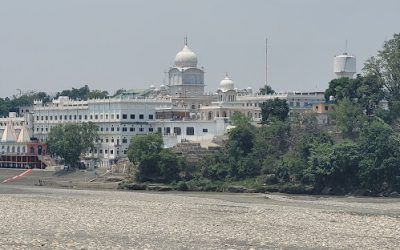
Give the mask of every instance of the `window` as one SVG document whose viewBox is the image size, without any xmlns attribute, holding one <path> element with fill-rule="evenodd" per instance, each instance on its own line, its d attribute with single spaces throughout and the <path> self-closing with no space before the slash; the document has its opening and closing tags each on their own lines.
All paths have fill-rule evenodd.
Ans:
<svg viewBox="0 0 400 250">
<path fill-rule="evenodd" d="M 102 128 L 101 126 L 100 131 L 103 132 L 103 127 Z"/>
<path fill-rule="evenodd" d="M 154 119 L 153 118 L 153 114 L 150 114 L 149 117 L 150 120 Z"/>
<path fill-rule="evenodd" d="M 174 127 L 173 131 L 174 129 L 174 134 L 179 135 L 181 135 L 181 128 L 179 127 Z"/>
<path fill-rule="evenodd" d="M 76 114 L 75 116 L 74 114 L 74 120 L 78 119 L 77 118 Z"/>
<path fill-rule="evenodd" d="M 82 115 L 79 115 L 79 120 L 82 120 Z"/>
<path fill-rule="evenodd" d="M 131 127 L 130 130 L 130 132 L 134 132 L 135 130 L 135 128 Z"/>
<path fill-rule="evenodd" d="M 106 155 L 108 152 L 108 150 L 107 150 L 104 151 Z"/>
<path fill-rule="evenodd" d="M 149 132 L 153 132 L 153 128 L 149 128 Z"/>
<path fill-rule="evenodd" d="M 112 155 L 114 153 L 113 150 L 110 150 L 110 154 Z"/>
<path fill-rule="evenodd" d="M 96 113 L 95 118 L 96 121 L 98 119 L 98 115 Z"/>
<path fill-rule="evenodd" d="M 194 127 L 187 127 L 186 130 L 186 134 L 189 135 L 194 135 Z"/>
<path fill-rule="evenodd" d="M 123 132 L 127 132 L 127 128 L 125 127 L 123 127 L 122 130 Z"/>
<path fill-rule="evenodd" d="M 105 117 L 105 119 L 108 119 L 108 114 L 106 114 Z"/>
<path fill-rule="evenodd" d="M 93 119 L 93 115 L 90 115 L 89 119 L 90 118 L 91 121 Z"/>
<path fill-rule="evenodd" d="M 100 148 L 99 153 L 102 154 L 103 152 L 102 148 L 101 150 Z"/>
<path fill-rule="evenodd" d="M 114 114 L 111 114 L 111 119 L 114 119 Z"/>
<path fill-rule="evenodd" d="M 140 114 L 139 117 L 139 119 L 144 119 L 144 115 L 142 114 Z"/>
<path fill-rule="evenodd" d="M 111 127 L 111 131 L 114 131 L 114 127 Z"/>
<path fill-rule="evenodd" d="M 127 114 L 123 114 L 122 117 L 122 119 L 127 119 Z"/>
<path fill-rule="evenodd" d="M 141 127 L 140 129 L 139 127 L 139 131 L 142 132 L 145 130 Z"/>
<path fill-rule="evenodd" d="M 45 120 L 48 120 L 48 116 L 45 116 Z"/>
<path fill-rule="evenodd" d="M 87 115 L 86 116 L 85 114 L 84 119 L 87 120 Z"/>
<path fill-rule="evenodd" d="M 39 116 L 38 117 L 37 115 L 36 120 L 39 120 Z"/>
<path fill-rule="evenodd" d="M 57 116 L 54 116 L 54 120 L 57 120 Z"/>
<path fill-rule="evenodd" d="M 208 131 L 208 129 L 203 129 L 202 131 L 205 133 L 209 132 Z"/>
<path fill-rule="evenodd" d="M 325 111 L 328 111 L 328 106 L 325 106 Z"/>
<path fill-rule="evenodd" d="M 118 131 L 121 129 L 118 127 L 115 129 Z"/>
<path fill-rule="evenodd" d="M 119 119 L 119 114 L 117 114 L 116 117 L 116 119 Z"/>
<path fill-rule="evenodd" d="M 50 120 L 53 120 L 53 116 L 50 116 Z"/>
<path fill-rule="evenodd" d="M 41 120 L 43 120 L 43 116 L 41 116 Z"/>
<path fill-rule="evenodd" d="M 72 115 L 69 115 L 69 120 L 72 120 Z"/>
<path fill-rule="evenodd" d="M 122 143 L 127 143 L 127 138 L 123 138 L 122 141 Z"/>
<path fill-rule="evenodd" d="M 130 119 L 135 119 L 135 114 L 131 114 L 130 117 Z"/>
</svg>

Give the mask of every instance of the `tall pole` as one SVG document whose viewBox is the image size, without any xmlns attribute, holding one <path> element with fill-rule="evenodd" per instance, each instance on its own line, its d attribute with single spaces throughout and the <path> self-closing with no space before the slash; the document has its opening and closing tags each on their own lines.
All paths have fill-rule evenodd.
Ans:
<svg viewBox="0 0 400 250">
<path fill-rule="evenodd" d="M 268 84 L 268 48 L 267 44 L 268 46 L 268 41 L 266 37 L 265 52 L 265 86 L 269 85 Z"/>
</svg>

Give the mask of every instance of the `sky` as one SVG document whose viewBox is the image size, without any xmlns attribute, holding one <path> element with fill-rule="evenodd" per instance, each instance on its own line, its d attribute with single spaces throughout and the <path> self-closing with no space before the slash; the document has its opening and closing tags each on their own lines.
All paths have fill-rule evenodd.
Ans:
<svg viewBox="0 0 400 250">
<path fill-rule="evenodd" d="M 199 66 L 205 67 L 206 92 L 214 92 L 227 71 L 235 83 L 235 87 L 244 88 L 250 86 L 257 90 L 265 84 L 265 39 L 268 38 L 268 83 L 277 91 L 324 91 L 333 77 L 333 56 L 345 52 L 345 45 L 347 39 L 347 51 L 357 57 L 357 70 L 359 74 L 365 60 L 376 54 L 384 42 L 400 31 L 400 1 L 343 0 L 328 1 L 314 0 L 255 0 L 251 1 L 235 0 L 204 0 L 198 1 L 168 0 L 140 0 L 0 0 L 0 98 L 30 91 L 44 91 L 51 93 L 65 89 L 78 88 L 87 84 L 92 89 L 108 90 L 111 95 L 118 89 L 143 89 L 153 84 L 158 87 L 166 81 L 165 73 L 173 64 L 175 55 L 183 48 L 184 35 L 188 36 L 189 47 L 198 55 Z"/>
</svg>

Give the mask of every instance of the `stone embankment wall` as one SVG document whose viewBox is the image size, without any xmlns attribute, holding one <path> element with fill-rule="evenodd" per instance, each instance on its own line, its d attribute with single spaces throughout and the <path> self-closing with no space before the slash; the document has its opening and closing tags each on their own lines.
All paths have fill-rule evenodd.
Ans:
<svg viewBox="0 0 400 250">
<path fill-rule="evenodd" d="M 212 153 L 216 152 L 220 150 L 220 146 L 210 146 L 206 148 L 201 147 L 200 143 L 195 142 L 183 141 L 182 142 L 178 144 L 171 148 L 172 151 L 180 155 L 184 156 L 188 164 L 193 166 L 195 167 L 199 167 L 199 164 L 204 157 Z"/>
</svg>

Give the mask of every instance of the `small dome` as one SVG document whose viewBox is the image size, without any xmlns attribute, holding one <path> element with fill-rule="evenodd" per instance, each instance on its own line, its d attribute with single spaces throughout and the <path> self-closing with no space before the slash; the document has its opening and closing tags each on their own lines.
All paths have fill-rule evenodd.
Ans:
<svg viewBox="0 0 400 250">
<path fill-rule="evenodd" d="M 226 77 L 220 82 L 220 89 L 223 91 L 234 90 L 234 82 L 230 79 L 228 75 L 226 73 Z"/>
<path fill-rule="evenodd" d="M 175 57 L 175 66 L 178 67 L 197 67 L 197 56 L 186 44 L 182 50 L 183 51 L 178 52 L 176 56 Z"/>
</svg>

